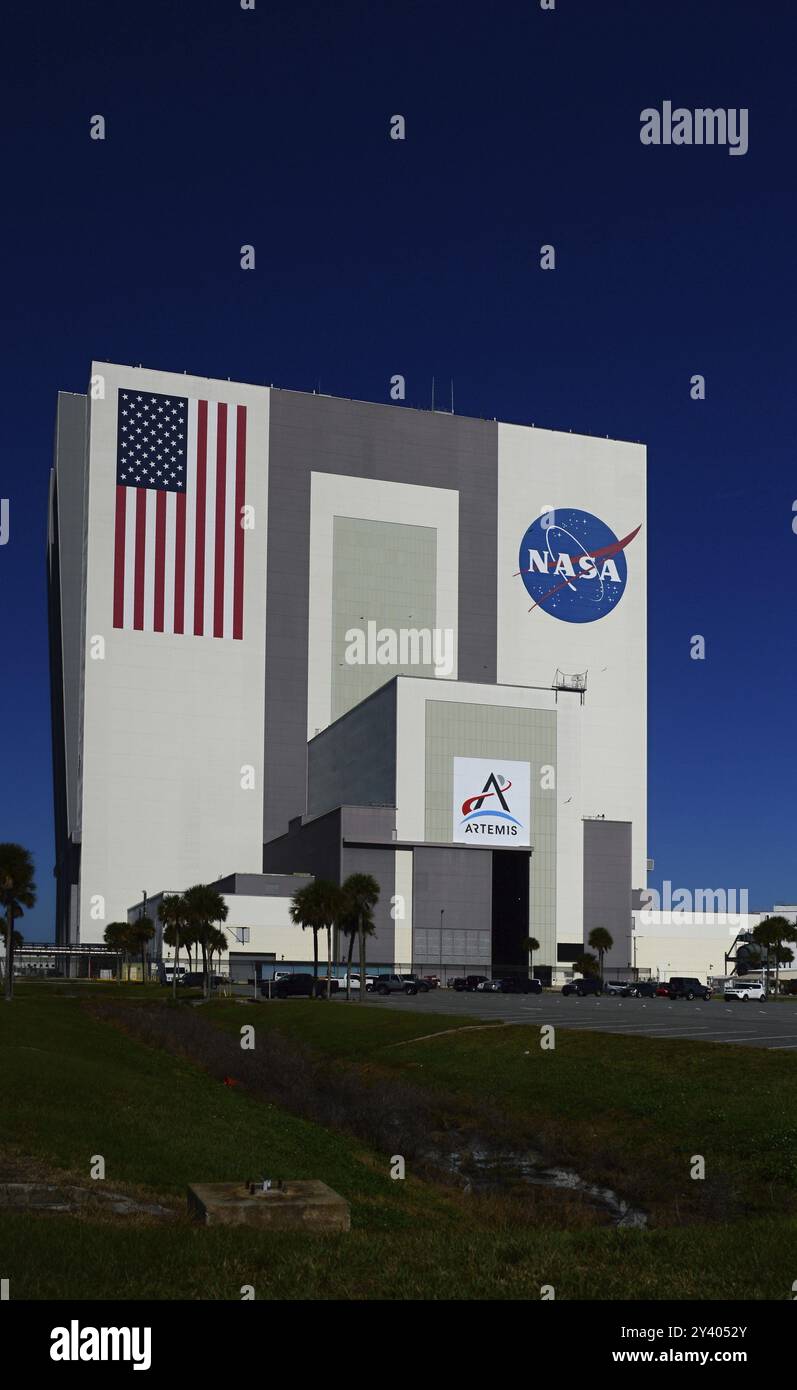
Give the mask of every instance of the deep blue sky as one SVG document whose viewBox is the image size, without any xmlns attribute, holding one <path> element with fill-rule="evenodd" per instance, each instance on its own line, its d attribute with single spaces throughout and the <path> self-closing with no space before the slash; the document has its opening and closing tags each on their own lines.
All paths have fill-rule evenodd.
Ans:
<svg viewBox="0 0 797 1390">
<path fill-rule="evenodd" d="M 3 207 L 4 408 L 0 417 L 0 495 L 11 498 L 11 543 L 0 550 L 2 788 L 0 839 L 20 840 L 35 852 L 41 905 L 21 923 L 29 940 L 51 936 L 54 895 L 44 558 L 47 487 L 56 389 L 85 391 L 91 357 L 146 365 L 384 401 L 393 372 L 407 376 L 409 405 L 429 406 L 431 376 L 455 382 L 457 412 L 645 441 L 649 447 L 650 854 L 657 859 L 653 885 L 749 887 L 752 907 L 795 898 L 795 562 L 795 267 L 797 244 L 794 72 L 797 32 L 793 0 L 558 0 L 555 13 L 540 12 L 537 0 L 358 0 L 259 0 L 249 13 L 235 0 L 74 0 L 68 5 L 40 1 L 5 13 Z M 643 148 L 638 113 L 667 99 L 687 107 L 749 107 L 750 152 L 738 158 L 719 148 Z M 388 121 L 397 111 L 407 118 L 406 142 L 388 140 Z M 538 270 L 541 243 L 557 245 L 556 273 Z M 689 377 L 706 374 L 708 400 L 690 401 Z M 241 244 L 256 245 L 257 271 L 239 270 Z M 107 140 L 89 140 L 89 118 L 106 115 Z M 707 660 L 689 659 L 691 634 L 706 636 Z"/>
</svg>

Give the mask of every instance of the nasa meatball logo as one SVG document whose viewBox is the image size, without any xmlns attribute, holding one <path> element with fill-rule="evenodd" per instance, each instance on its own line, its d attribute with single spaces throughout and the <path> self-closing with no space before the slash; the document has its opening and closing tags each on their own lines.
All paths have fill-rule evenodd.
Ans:
<svg viewBox="0 0 797 1390">
<path fill-rule="evenodd" d="M 453 837 L 456 843 L 473 844 L 489 840 L 496 844 L 529 845 L 530 764 L 503 760 L 494 762 L 484 759 L 455 758 L 453 784 Z"/>
<path fill-rule="evenodd" d="M 530 610 L 542 609 L 554 618 L 571 623 L 584 623 L 598 620 L 617 607 L 624 593 L 628 576 L 625 550 L 638 534 L 640 526 L 620 539 L 604 521 L 588 512 L 575 509 L 556 509 L 544 513 L 529 526 L 521 543 L 519 557 L 519 573 L 527 592 L 533 601 Z"/>
</svg>

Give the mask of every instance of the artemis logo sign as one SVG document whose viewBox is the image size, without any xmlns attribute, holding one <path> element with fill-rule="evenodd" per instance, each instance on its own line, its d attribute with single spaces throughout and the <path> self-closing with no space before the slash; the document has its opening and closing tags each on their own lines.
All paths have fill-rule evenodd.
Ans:
<svg viewBox="0 0 797 1390">
<path fill-rule="evenodd" d="M 572 623 L 591 622 L 603 617 L 619 603 L 625 590 L 627 575 L 625 549 L 634 539 L 641 528 L 637 527 L 620 540 L 607 524 L 590 513 L 570 508 L 548 511 L 531 523 L 522 540 L 519 555 L 519 572 L 527 592 L 533 601 L 530 611 L 541 608 L 553 617 Z"/>
<path fill-rule="evenodd" d="M 455 757 L 453 773 L 453 839 L 455 843 L 469 844 L 491 842 L 497 849 L 503 842 L 508 846 L 528 846 L 530 842 L 530 764 L 523 762 Z"/>
</svg>

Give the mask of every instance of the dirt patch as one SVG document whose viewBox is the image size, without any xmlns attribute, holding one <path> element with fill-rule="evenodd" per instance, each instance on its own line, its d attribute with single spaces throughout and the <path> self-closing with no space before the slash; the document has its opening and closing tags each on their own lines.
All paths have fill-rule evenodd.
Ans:
<svg viewBox="0 0 797 1390">
<path fill-rule="evenodd" d="M 76 1173 L 56 1168 L 42 1160 L 5 1148 L 0 1151 L 0 1210 L 14 1210 L 35 1213 L 54 1212 L 92 1218 L 133 1218 L 146 1221 L 174 1220 L 178 1215 L 178 1209 L 154 1198 L 149 1192 L 129 1184 L 117 1184 L 111 1191 L 99 1179 L 88 1188 Z"/>
<path fill-rule="evenodd" d="M 90 1215 L 105 1214 L 117 1216 L 140 1216 L 173 1219 L 174 1211 L 157 1203 L 145 1202 L 131 1198 L 120 1192 L 108 1191 L 100 1187 L 90 1189 L 77 1186 L 22 1182 L 0 1182 L 0 1208 L 28 1211 L 46 1211 L 72 1214 L 83 1213 Z"/>
<path fill-rule="evenodd" d="M 389 1044 L 387 1049 L 403 1047 L 436 1038 L 450 1035 L 476 1031 L 499 1030 L 515 1025 L 508 1023 L 486 1023 L 488 1024 L 469 1025 L 441 1030 L 431 1034 L 401 1040 L 395 1043 Z"/>
</svg>

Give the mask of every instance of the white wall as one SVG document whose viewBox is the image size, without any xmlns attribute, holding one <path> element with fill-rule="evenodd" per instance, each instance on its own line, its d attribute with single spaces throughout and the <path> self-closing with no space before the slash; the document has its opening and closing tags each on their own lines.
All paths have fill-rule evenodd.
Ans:
<svg viewBox="0 0 797 1390">
<path fill-rule="evenodd" d="M 228 917 L 224 927 L 234 952 L 275 952 L 277 964 L 281 960 L 313 961 L 313 932 L 305 931 L 290 921 L 290 897 L 230 895 L 224 897 L 228 907 Z M 250 938 L 248 943 L 235 943 L 231 930 L 237 927 L 250 927 Z M 319 937 L 319 956 L 326 960 L 326 938 L 322 933 Z"/>
<path fill-rule="evenodd" d="M 290 919 L 291 898 L 255 895 L 250 896 L 229 894 L 223 896 L 228 909 L 228 917 L 221 929 L 227 937 L 229 950 L 236 954 L 261 953 L 275 953 L 277 965 L 282 959 L 301 962 L 313 960 L 312 933 L 293 924 Z M 237 941 L 233 933 L 235 928 L 250 928 L 250 940 L 244 943 Z M 319 957 L 326 961 L 326 940 L 323 934 L 319 938 Z M 163 953 L 165 961 L 173 958 L 173 949 L 164 944 Z M 181 950 L 181 957 L 185 962 L 185 952 Z"/>
<path fill-rule="evenodd" d="M 433 679 L 398 677 L 396 822 L 398 839 L 422 843 L 425 839 L 425 796 L 426 774 L 425 718 L 427 701 L 438 700 L 455 703 L 531 709 L 555 709 L 554 692 Z"/>
<path fill-rule="evenodd" d="M 559 878 L 559 909 L 567 910 L 568 882 L 582 880 L 582 842 L 574 827 L 583 815 L 632 822 L 632 886 L 646 887 L 646 760 L 646 504 L 646 450 L 640 445 L 510 425 L 498 424 L 498 681 L 509 684 L 551 686 L 557 668 L 569 674 L 588 672 L 587 698 L 577 723 L 560 696 L 563 719 L 560 740 L 560 821 L 562 862 Z M 603 520 L 620 539 L 641 524 L 643 528 L 625 550 L 628 574 L 625 591 L 617 607 L 596 621 L 582 624 L 562 621 L 540 607 L 529 612 L 532 602 L 519 574 L 518 551 L 527 527 L 546 510 L 570 508 L 589 512 Z M 576 738 L 580 739 L 580 793 L 577 761 L 572 751 Z"/>
<path fill-rule="evenodd" d="M 722 915 L 702 912 L 688 913 L 647 910 L 633 913 L 634 929 L 632 960 L 638 969 L 650 971 L 653 976 L 664 979 L 676 975 L 693 975 L 705 982 L 709 975 L 724 975 L 726 971 L 724 956 L 731 948 L 738 933 L 743 930 L 751 930 L 763 919 L 764 913 L 730 914 L 723 920 Z M 734 968 L 729 964 L 727 974 Z"/>
<path fill-rule="evenodd" d="M 104 377 L 105 399 L 90 401 L 90 433 L 80 807 L 82 836 L 80 940 L 99 941 L 107 921 L 126 917 L 128 904 L 164 884 L 210 881 L 226 873 L 262 870 L 265 601 L 269 391 L 265 389 L 95 362 L 91 375 Z M 114 527 L 116 478 L 117 389 L 127 387 L 247 406 L 246 502 L 255 507 L 255 528 L 245 532 L 243 641 L 113 628 Z M 94 635 L 105 639 L 105 659 L 92 660 L 88 650 Z M 255 789 L 241 788 L 241 766 L 255 768 Z M 95 895 L 105 901 L 102 917 L 91 903 Z"/>
<path fill-rule="evenodd" d="M 395 894 L 403 899 L 403 917 L 396 916 L 395 925 L 394 957 L 396 966 L 403 962 L 411 962 L 413 954 L 412 922 L 413 916 L 413 874 L 414 858 L 412 850 L 397 850 L 395 856 Z"/>
</svg>

